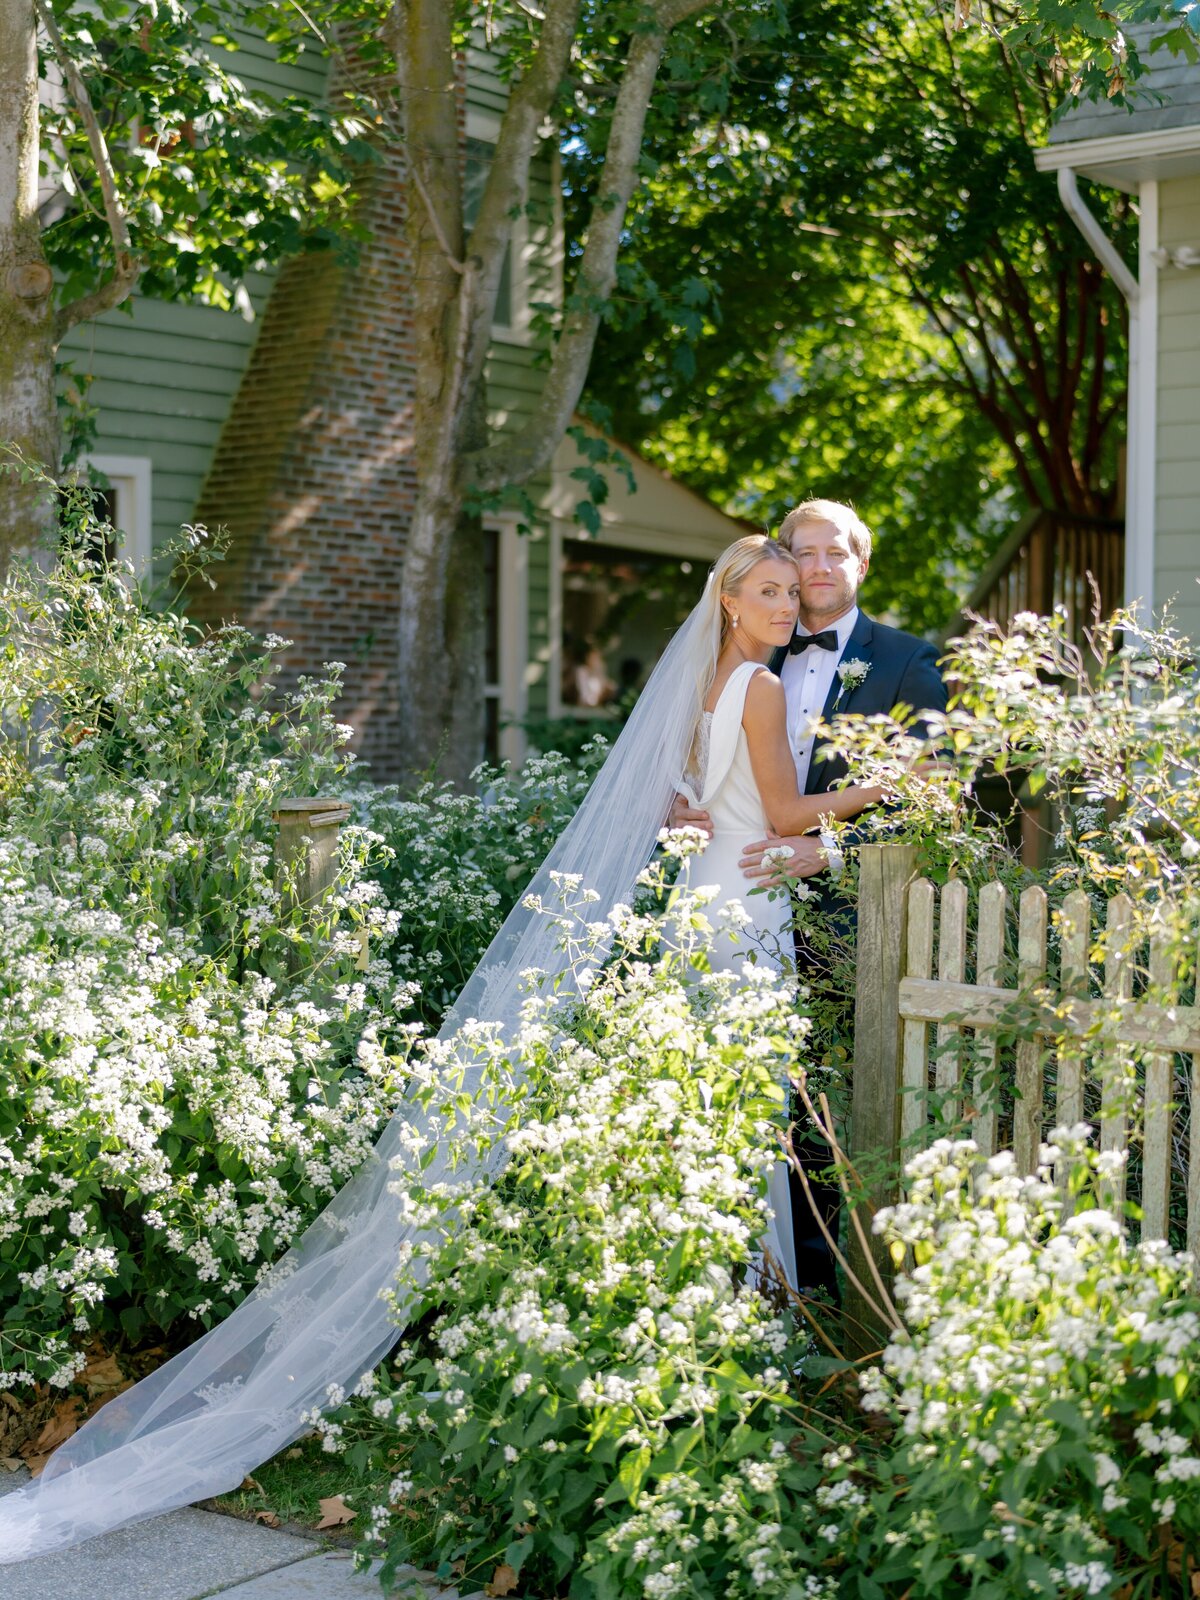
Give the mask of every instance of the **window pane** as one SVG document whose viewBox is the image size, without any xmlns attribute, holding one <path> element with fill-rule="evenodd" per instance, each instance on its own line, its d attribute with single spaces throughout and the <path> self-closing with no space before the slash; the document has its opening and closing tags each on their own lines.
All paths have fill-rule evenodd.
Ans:
<svg viewBox="0 0 1200 1600">
<path fill-rule="evenodd" d="M 567 539 L 563 546 L 562 704 L 583 709 L 611 705 L 629 708 L 673 634 L 700 597 L 706 573 L 705 565 L 685 558 L 642 553 Z"/>
</svg>

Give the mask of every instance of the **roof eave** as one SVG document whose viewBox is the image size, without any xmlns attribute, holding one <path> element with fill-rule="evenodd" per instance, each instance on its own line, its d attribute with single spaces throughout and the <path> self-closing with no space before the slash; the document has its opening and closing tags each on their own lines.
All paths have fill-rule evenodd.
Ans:
<svg viewBox="0 0 1200 1600">
<path fill-rule="evenodd" d="M 1049 172 L 1068 167 L 1091 180 L 1135 194 L 1143 181 L 1200 175 L 1200 123 L 1185 126 L 1049 144 L 1034 150 L 1035 164 L 1039 170 Z"/>
</svg>

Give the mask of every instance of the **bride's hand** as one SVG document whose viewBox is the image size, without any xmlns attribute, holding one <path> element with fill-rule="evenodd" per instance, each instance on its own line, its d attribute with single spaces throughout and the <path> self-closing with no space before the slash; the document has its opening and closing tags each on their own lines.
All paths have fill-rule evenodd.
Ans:
<svg viewBox="0 0 1200 1600">
<path fill-rule="evenodd" d="M 668 825 L 672 830 L 687 827 L 697 828 L 709 838 L 713 837 L 713 828 L 710 816 L 706 811 L 699 810 L 691 806 L 684 796 L 676 794 L 668 815 Z"/>
<path fill-rule="evenodd" d="M 738 863 L 745 877 L 768 886 L 781 884 L 789 878 L 803 879 L 821 872 L 827 865 L 826 853 L 817 835 L 806 835 L 781 837 L 772 836 L 745 847 Z M 790 851 L 790 855 L 783 856 L 783 851 Z"/>
</svg>

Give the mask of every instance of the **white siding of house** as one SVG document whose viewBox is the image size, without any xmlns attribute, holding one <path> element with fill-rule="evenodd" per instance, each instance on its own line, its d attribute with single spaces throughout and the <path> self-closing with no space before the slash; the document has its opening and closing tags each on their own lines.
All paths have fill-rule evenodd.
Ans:
<svg viewBox="0 0 1200 1600">
<path fill-rule="evenodd" d="M 1200 646 L 1200 507 L 1200 268 L 1188 270 L 1167 266 L 1159 274 L 1158 412 L 1155 557 L 1155 604 L 1158 608 L 1170 600 L 1177 624 Z M 1200 246 L 1200 180 L 1200 176 L 1160 182 L 1159 244 L 1163 247 Z"/>
</svg>

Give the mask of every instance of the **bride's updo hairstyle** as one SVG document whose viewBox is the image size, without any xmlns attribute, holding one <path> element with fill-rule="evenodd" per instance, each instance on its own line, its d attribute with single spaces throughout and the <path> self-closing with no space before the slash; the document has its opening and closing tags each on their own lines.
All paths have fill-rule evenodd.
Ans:
<svg viewBox="0 0 1200 1600">
<path fill-rule="evenodd" d="M 753 534 L 739 539 L 725 549 L 711 569 L 700 606 L 704 610 L 708 645 L 698 677 L 696 717 L 697 724 L 715 677 L 718 659 L 730 633 L 729 615 L 722 603 L 723 596 L 738 596 L 747 577 L 763 560 L 778 559 L 799 571 L 795 559 L 787 548 L 766 534 Z"/>
</svg>

